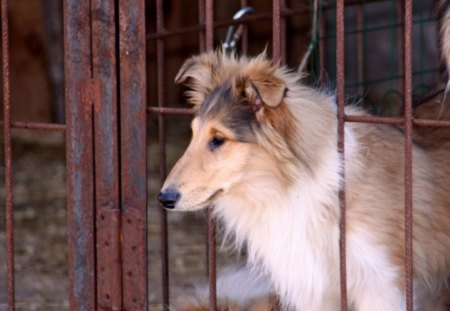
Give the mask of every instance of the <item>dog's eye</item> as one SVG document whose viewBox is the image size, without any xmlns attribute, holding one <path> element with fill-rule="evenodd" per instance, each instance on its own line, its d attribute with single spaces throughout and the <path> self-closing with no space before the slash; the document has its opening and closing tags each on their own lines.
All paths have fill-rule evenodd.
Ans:
<svg viewBox="0 0 450 311">
<path fill-rule="evenodd" d="M 210 141 L 208 145 L 210 150 L 213 151 L 219 147 L 225 142 L 225 138 L 220 136 L 214 136 Z"/>
</svg>

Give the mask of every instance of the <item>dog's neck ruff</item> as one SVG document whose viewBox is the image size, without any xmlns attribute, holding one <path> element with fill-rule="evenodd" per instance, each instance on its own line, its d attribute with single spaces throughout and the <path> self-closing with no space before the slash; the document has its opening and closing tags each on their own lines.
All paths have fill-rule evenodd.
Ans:
<svg viewBox="0 0 450 311">
<path fill-rule="evenodd" d="M 338 247 L 339 227 L 338 192 L 340 180 L 339 167 L 339 153 L 335 150 L 331 150 L 323 155 L 314 177 L 308 175 L 302 177 L 288 190 L 278 189 L 267 176 L 250 180 L 219 199 L 214 210 L 217 215 L 225 224 L 227 232 L 235 237 L 238 246 L 247 245 L 250 263 L 258 265 L 267 272 L 286 306 L 300 309 L 307 301 L 310 307 L 323 299 L 323 289 L 330 286 L 319 283 L 325 280 L 338 279 Z"/>
</svg>

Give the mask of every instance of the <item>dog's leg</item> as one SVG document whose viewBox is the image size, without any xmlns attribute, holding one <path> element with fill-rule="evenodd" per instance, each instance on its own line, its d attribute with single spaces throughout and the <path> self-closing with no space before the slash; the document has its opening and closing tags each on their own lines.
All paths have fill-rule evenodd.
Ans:
<svg viewBox="0 0 450 311">
<path fill-rule="evenodd" d="M 350 300 L 356 311 L 402 311 L 406 310 L 406 303 L 404 291 L 401 287 L 401 272 L 403 268 L 393 264 L 388 249 L 379 242 L 369 228 L 364 228 L 364 223 L 360 222 L 358 228 L 348 232 L 347 239 L 348 295 Z"/>
<path fill-rule="evenodd" d="M 362 288 L 359 290 L 360 294 L 354 298 L 355 311 L 401 311 L 406 310 L 406 301 L 404 293 L 398 290 L 394 284 L 390 284 L 388 285 L 383 282 L 378 282 L 376 283 L 368 284 L 364 289 Z"/>
</svg>

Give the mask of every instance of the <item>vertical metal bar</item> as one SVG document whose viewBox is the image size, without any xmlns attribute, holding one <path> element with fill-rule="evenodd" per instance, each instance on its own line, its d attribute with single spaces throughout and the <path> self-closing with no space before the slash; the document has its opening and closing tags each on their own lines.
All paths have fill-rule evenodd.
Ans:
<svg viewBox="0 0 450 311">
<path fill-rule="evenodd" d="M 272 30 L 273 34 L 272 41 L 272 57 L 274 62 L 276 63 L 280 61 L 281 61 L 281 57 L 282 53 L 281 48 L 281 0 L 273 0 L 272 24 Z"/>
<path fill-rule="evenodd" d="M 345 158 L 345 113 L 344 109 L 345 101 L 345 68 L 344 64 L 345 58 L 345 44 L 344 21 L 345 13 L 344 0 L 337 0 L 336 5 L 336 73 L 338 116 L 338 149 L 341 156 L 342 166 L 342 183 L 340 191 L 339 189 L 340 215 L 340 237 L 339 242 L 340 256 L 340 280 L 341 302 L 341 311 L 347 311 L 347 290 L 346 267 L 346 219 L 345 174 Z"/>
<path fill-rule="evenodd" d="M 397 68 L 398 76 L 400 77 L 399 82 L 399 86 L 397 87 L 401 90 L 405 90 L 405 81 L 403 77 L 405 63 L 404 65 L 404 51 L 403 53 L 404 45 L 404 32 L 405 28 L 403 27 L 399 26 L 397 34 L 398 36 L 397 40 L 398 44 L 397 50 L 398 52 L 397 59 L 398 57 L 398 64 Z M 397 23 L 400 25 L 403 23 L 404 11 L 403 0 L 396 0 L 397 16 Z"/>
<path fill-rule="evenodd" d="M 364 80 L 364 28 L 363 30 L 364 24 L 364 7 L 362 3 L 357 6 L 357 32 L 358 30 L 357 37 L 357 52 L 356 50 L 357 56 L 357 83 L 360 88 L 360 93 L 363 94 L 364 92 L 362 83 Z"/>
<path fill-rule="evenodd" d="M 169 309 L 169 288 L 168 245 L 167 215 L 165 209 L 159 208 L 160 218 L 160 236 L 161 252 L 162 294 L 163 310 L 168 311 Z M 158 107 L 163 107 L 165 104 L 165 92 L 164 88 L 165 72 L 164 38 L 158 38 L 156 43 L 157 45 L 157 80 L 158 102 Z M 163 184 L 166 176 L 166 140 L 164 116 L 163 114 L 158 114 L 159 132 L 159 146 L 160 158 L 159 162 L 160 166 L 160 183 Z M 158 33 L 165 31 L 164 30 L 164 23 L 163 0 L 156 0 L 156 28 Z"/>
<path fill-rule="evenodd" d="M 121 186 L 122 228 L 123 310 L 147 310 L 147 217 L 147 172 L 146 149 L 146 62 L 145 19 L 145 1 L 139 0 L 118 0 L 119 50 L 119 61 L 120 137 Z"/>
<path fill-rule="evenodd" d="M 206 11 L 205 6 L 205 0 L 198 0 L 198 7 L 199 21 L 199 25 L 204 25 L 205 23 L 205 15 Z M 199 48 L 200 52 L 204 52 L 206 49 L 206 45 L 205 30 L 200 30 L 199 35 Z"/>
<path fill-rule="evenodd" d="M 216 230 L 215 221 L 210 210 L 208 209 L 207 217 L 208 221 L 208 266 L 210 303 L 209 308 L 211 311 L 215 311 L 217 308 L 216 281 Z M 208 51 L 212 51 L 214 47 L 214 0 L 206 0 L 205 7 L 206 36 L 205 34 L 206 50 Z"/>
<path fill-rule="evenodd" d="M 75 310 L 91 311 L 96 309 L 95 298 L 95 275 L 94 204 L 93 148 L 92 118 L 91 63 L 90 0 L 65 0 L 63 9 L 64 15 L 64 39 L 65 95 L 67 128 L 66 135 L 67 170 L 68 245 L 69 291 L 70 309 Z"/>
<path fill-rule="evenodd" d="M 320 84 L 323 88 L 324 87 L 326 82 L 324 76 L 323 78 L 323 74 L 325 71 L 325 47 L 326 49 L 325 41 L 326 39 L 324 38 L 325 34 L 326 26 L 326 20 L 325 11 L 324 11 L 320 13 L 321 17 L 319 21 L 318 37 L 319 45 L 319 68 L 320 72 L 319 74 L 320 80 Z"/>
<path fill-rule="evenodd" d="M 12 157 L 11 152 L 12 148 L 11 125 L 11 113 L 10 90 L 10 76 L 9 63 L 10 59 L 9 54 L 8 1 L 6 0 L 1 1 L 2 55 L 2 70 L 3 92 L 3 119 L 5 154 L 5 182 L 6 204 L 6 227 L 7 279 L 7 297 L 8 311 L 15 311 L 15 286 L 14 263 L 14 223 L 13 214 L 14 210 L 13 201 L 12 176 Z"/>
<path fill-rule="evenodd" d="M 412 203 L 412 0 L 405 0 L 404 15 L 405 24 L 404 35 L 404 45 L 403 49 L 404 57 L 404 96 L 405 100 L 404 109 L 405 154 L 405 252 L 406 264 L 405 269 L 406 301 L 407 311 L 413 311 L 413 244 L 412 237 L 413 231 L 412 222 L 413 216 Z"/>
<path fill-rule="evenodd" d="M 440 15 L 439 15 L 436 21 L 436 47 L 439 47 L 441 50 L 442 44 L 442 39 L 440 33 L 442 25 L 442 19 Z M 440 52 L 435 53 L 435 60 L 436 68 L 440 68 L 441 64 L 441 61 L 442 57 Z M 436 82 L 435 80 L 436 85 L 440 85 L 442 77 L 442 73 L 441 70 L 437 70 L 435 74 L 435 76 Z"/>
<path fill-rule="evenodd" d="M 91 0 L 91 10 L 96 13 L 91 17 L 92 29 L 92 50 L 93 80 L 92 89 L 94 104 L 93 116 L 94 122 L 95 186 L 96 224 L 96 265 L 97 307 L 101 310 L 122 310 L 122 280 L 121 261 L 119 188 L 118 131 L 117 104 L 116 39 L 115 8 L 114 3 L 98 0 Z"/>
<path fill-rule="evenodd" d="M 281 10 L 286 8 L 286 0 L 281 0 L 280 5 L 280 48 L 281 54 L 280 52 L 281 62 L 282 64 L 286 62 L 287 58 L 286 37 L 286 21 L 287 17 L 281 15 Z"/>
<path fill-rule="evenodd" d="M 248 54 L 248 27 L 245 23 L 245 25 L 243 25 L 243 29 L 241 37 L 241 48 L 242 52 L 244 55 Z M 246 0 L 242 0 L 240 1 L 241 7 L 245 7 L 248 6 L 248 1 Z"/>
</svg>

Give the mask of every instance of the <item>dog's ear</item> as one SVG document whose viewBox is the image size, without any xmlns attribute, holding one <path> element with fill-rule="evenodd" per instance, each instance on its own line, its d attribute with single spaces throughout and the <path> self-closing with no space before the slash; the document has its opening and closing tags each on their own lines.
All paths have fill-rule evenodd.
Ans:
<svg viewBox="0 0 450 311">
<path fill-rule="evenodd" d="M 274 108 L 280 105 L 285 95 L 286 90 L 286 86 L 285 82 L 281 79 L 275 76 L 265 77 L 264 79 L 254 80 L 250 80 L 250 85 L 255 93 L 256 97 L 267 107 Z"/>
<path fill-rule="evenodd" d="M 264 107 L 275 108 L 279 106 L 283 101 L 287 89 L 285 81 L 279 77 L 275 75 L 274 71 L 269 71 L 264 73 L 252 76 L 248 78 L 245 91 L 248 102 L 252 108 L 255 112 L 259 110 Z"/>
<path fill-rule="evenodd" d="M 186 82 L 189 78 L 193 79 L 192 83 L 206 84 L 211 78 L 212 64 L 199 57 L 192 57 L 184 62 L 184 63 L 177 74 L 175 78 L 175 83 L 179 84 Z"/>
<path fill-rule="evenodd" d="M 175 78 L 175 83 L 185 83 L 189 89 L 186 93 L 190 103 L 194 106 L 194 110 L 198 110 L 204 100 L 207 93 L 211 91 L 214 68 L 217 68 L 218 64 L 218 56 L 213 53 L 205 53 L 191 58 L 185 61 Z"/>
</svg>

